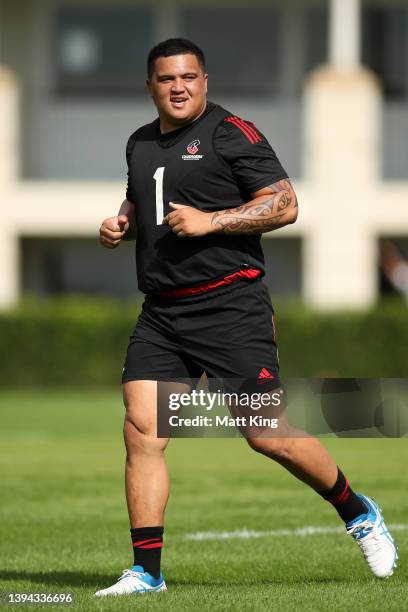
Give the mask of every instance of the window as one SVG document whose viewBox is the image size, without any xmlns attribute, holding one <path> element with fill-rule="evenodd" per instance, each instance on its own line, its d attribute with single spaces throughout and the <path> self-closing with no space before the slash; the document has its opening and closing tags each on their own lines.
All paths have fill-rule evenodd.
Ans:
<svg viewBox="0 0 408 612">
<path fill-rule="evenodd" d="M 379 76 L 383 84 L 385 95 L 394 98 L 402 98 L 407 96 L 408 92 L 408 8 L 393 8 L 379 7 L 371 8 L 367 7 L 363 12 L 363 62 Z"/>
<path fill-rule="evenodd" d="M 137 289 L 136 274 L 134 262 L 134 251 L 135 247 L 133 242 L 124 243 L 121 248 L 114 251 L 109 251 L 100 247 L 94 238 L 69 238 L 23 237 L 21 241 L 21 253 L 22 289 L 25 294 L 36 295 L 79 294 L 101 294 L 122 297 L 140 295 Z M 116 273 L 120 269 L 122 274 Z"/>
<path fill-rule="evenodd" d="M 302 242 L 300 238 L 278 238 L 274 237 L 264 237 L 262 241 L 262 246 L 265 257 L 266 276 L 264 281 L 272 295 L 272 299 L 300 298 L 302 293 Z"/>
<path fill-rule="evenodd" d="M 143 89 L 146 76 L 146 52 L 152 46 L 154 13 L 146 8 L 113 9 L 115 8 L 98 9 L 62 8 L 56 15 L 55 54 L 56 68 L 56 92 L 63 94 L 113 94 L 134 93 Z"/>
<path fill-rule="evenodd" d="M 305 43 L 304 66 L 304 74 L 307 75 L 310 71 L 323 64 L 327 64 L 328 58 L 328 7 L 323 8 L 317 7 L 314 7 L 305 9 Z"/>
<path fill-rule="evenodd" d="M 274 93 L 279 87 L 279 80 L 281 61 L 281 41 L 280 14 L 274 9 L 238 8 L 234 6 L 229 9 L 187 9 L 182 11 L 180 16 L 183 35 L 193 40 L 203 49 L 206 56 L 208 70 L 211 76 L 211 92 L 225 94 L 241 94 L 251 96 Z"/>
</svg>

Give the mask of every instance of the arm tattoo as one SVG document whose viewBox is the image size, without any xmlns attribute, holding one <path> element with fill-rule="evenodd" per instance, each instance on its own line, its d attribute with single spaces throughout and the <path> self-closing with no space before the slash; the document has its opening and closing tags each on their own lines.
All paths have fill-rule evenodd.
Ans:
<svg viewBox="0 0 408 612">
<path fill-rule="evenodd" d="M 259 233 L 267 232 L 285 225 L 289 222 L 287 213 L 298 207 L 297 199 L 289 180 L 285 179 L 273 184 L 268 187 L 271 193 L 257 198 L 251 202 L 232 209 L 219 211 L 213 214 L 211 223 L 224 233 L 236 233 L 240 234 Z M 263 201 L 259 202 L 262 197 Z"/>
</svg>

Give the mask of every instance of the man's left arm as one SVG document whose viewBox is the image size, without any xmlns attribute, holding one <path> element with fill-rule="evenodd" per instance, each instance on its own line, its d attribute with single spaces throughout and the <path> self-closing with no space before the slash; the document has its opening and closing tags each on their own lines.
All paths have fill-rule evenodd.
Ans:
<svg viewBox="0 0 408 612">
<path fill-rule="evenodd" d="M 289 179 L 283 179 L 252 194 L 253 200 L 239 207 L 228 210 L 215 212 L 211 216 L 211 225 L 216 227 L 215 231 L 226 233 L 246 234 L 270 232 L 295 222 L 298 214 L 298 203 L 296 195 Z"/>
<path fill-rule="evenodd" d="M 168 224 L 172 231 L 179 237 L 197 237 L 212 233 L 239 234 L 257 234 L 269 232 L 294 223 L 298 214 L 298 204 L 296 195 L 289 179 L 285 178 L 252 193 L 253 199 L 247 203 L 235 208 L 208 213 L 186 205 L 170 203 L 170 207 L 175 210 L 166 216 L 163 223 Z"/>
</svg>

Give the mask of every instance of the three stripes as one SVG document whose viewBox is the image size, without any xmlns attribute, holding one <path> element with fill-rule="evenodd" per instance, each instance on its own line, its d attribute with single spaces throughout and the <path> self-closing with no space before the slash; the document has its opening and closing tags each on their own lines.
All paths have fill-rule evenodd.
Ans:
<svg viewBox="0 0 408 612">
<path fill-rule="evenodd" d="M 263 140 L 256 130 L 254 126 L 250 125 L 246 122 L 240 118 L 235 116 L 230 116 L 225 119 L 225 121 L 230 123 L 234 125 L 243 132 L 248 139 L 252 145 Z"/>
</svg>

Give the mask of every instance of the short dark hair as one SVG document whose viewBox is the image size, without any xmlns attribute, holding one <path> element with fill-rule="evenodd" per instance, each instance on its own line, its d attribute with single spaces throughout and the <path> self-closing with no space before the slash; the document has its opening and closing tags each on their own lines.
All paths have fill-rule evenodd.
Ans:
<svg viewBox="0 0 408 612">
<path fill-rule="evenodd" d="M 189 40 L 182 38 L 171 38 L 173 39 L 168 39 L 158 44 L 150 50 L 147 61 L 147 72 L 149 80 L 152 76 L 154 71 L 154 65 L 156 60 L 161 57 L 167 57 L 176 55 L 189 54 L 195 55 L 204 72 L 205 72 L 205 57 L 203 52 L 199 47 Z"/>
</svg>

